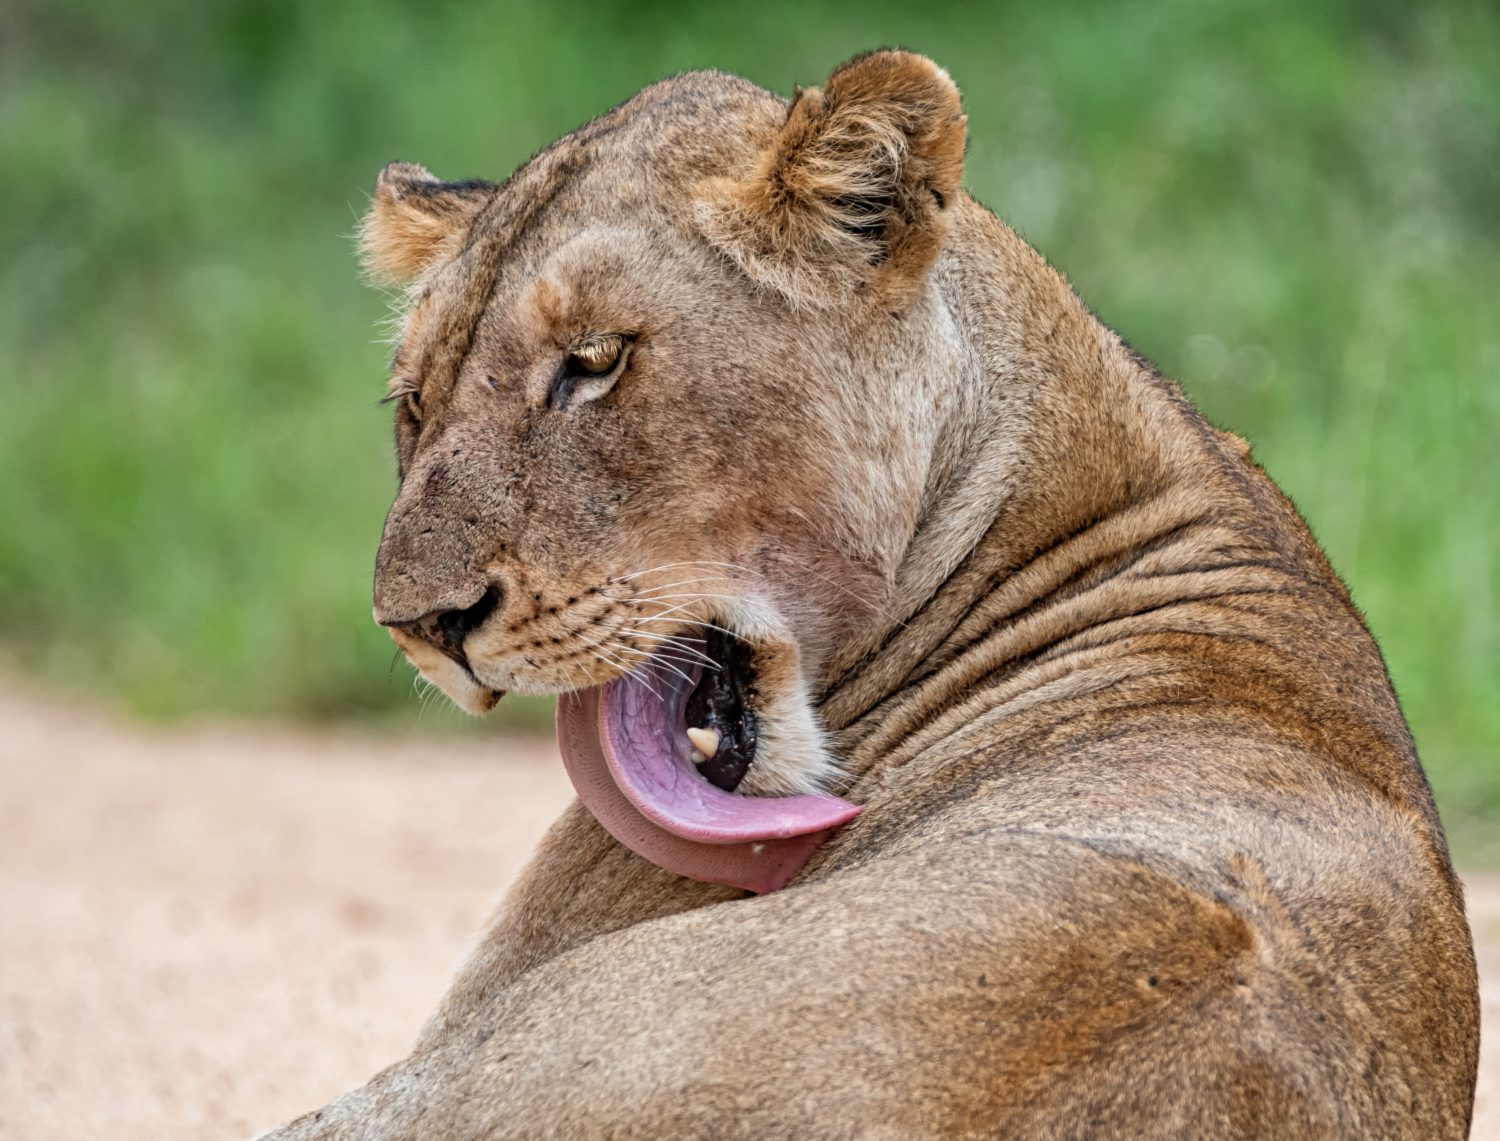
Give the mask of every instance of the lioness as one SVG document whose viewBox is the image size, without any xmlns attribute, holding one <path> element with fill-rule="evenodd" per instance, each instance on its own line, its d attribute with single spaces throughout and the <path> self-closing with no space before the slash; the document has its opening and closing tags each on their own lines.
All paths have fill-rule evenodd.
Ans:
<svg viewBox="0 0 1500 1141">
<path fill-rule="evenodd" d="M 1464 1137 L 1477 1067 L 1477 990 L 1471 942 L 1441 826 L 1376 645 L 1302 520 L 1233 436 L 1216 430 L 1079 302 L 1059 273 L 960 187 L 966 120 L 950 77 L 926 58 L 889 50 L 857 58 L 789 103 L 734 76 L 698 72 L 657 84 L 533 158 L 505 184 L 439 181 L 413 164 L 382 170 L 363 236 L 369 266 L 410 290 L 392 381 L 402 482 L 378 552 L 374 612 L 424 675 L 475 714 L 511 691 L 560 694 L 560 745 L 580 798 L 553 827 L 407 1059 L 276 1138 Z"/>
</svg>

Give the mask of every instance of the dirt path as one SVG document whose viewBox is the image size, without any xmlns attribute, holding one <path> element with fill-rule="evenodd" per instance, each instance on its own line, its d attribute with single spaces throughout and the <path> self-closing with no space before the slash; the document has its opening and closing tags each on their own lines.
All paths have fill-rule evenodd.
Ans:
<svg viewBox="0 0 1500 1141">
<path fill-rule="evenodd" d="M 37 1141 L 108 1136 L 112 1141 L 243 1138 L 332 1098 L 403 1054 L 480 923 L 569 792 L 550 745 L 440 744 L 261 730 L 144 731 L 0 696 L 0 929 L 0 1137 Z M 1470 899 L 1486 982 L 1486 1025 L 1500 1020 L 1500 875 L 1471 878 Z M 1490 1036 L 1474 1137 L 1500 1141 L 1500 1055 Z"/>
</svg>

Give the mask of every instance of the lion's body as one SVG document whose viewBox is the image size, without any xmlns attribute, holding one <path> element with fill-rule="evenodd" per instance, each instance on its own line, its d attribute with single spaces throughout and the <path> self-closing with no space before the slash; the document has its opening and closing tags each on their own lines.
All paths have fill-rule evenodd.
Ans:
<svg viewBox="0 0 1500 1141">
<path fill-rule="evenodd" d="M 946 243 L 907 313 L 927 359 L 955 361 L 945 420 L 878 616 L 833 638 L 809 684 L 848 796 L 866 809 L 827 843 L 790 888 L 762 898 L 673 876 L 618 844 L 577 804 L 555 825 L 408 1059 L 277 1138 L 784 1137 L 1464 1137 L 1477 1057 L 1477 996 L 1471 942 L 1439 822 L 1377 648 L 1302 521 L 1234 438 L 1218 432 L 1090 315 L 1040 257 L 973 201 L 949 201 Z M 787 340 L 827 317 L 803 306 L 786 315 Z"/>
</svg>

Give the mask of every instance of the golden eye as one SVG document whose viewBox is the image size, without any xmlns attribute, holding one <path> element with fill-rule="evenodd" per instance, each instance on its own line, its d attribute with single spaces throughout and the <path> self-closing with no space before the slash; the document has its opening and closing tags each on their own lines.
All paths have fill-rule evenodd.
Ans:
<svg viewBox="0 0 1500 1141">
<path fill-rule="evenodd" d="M 613 370 L 619 362 L 625 346 L 625 338 L 618 335 L 590 337 L 573 348 L 569 356 L 569 368 L 576 373 L 589 376 L 598 376 L 606 374 Z"/>
</svg>

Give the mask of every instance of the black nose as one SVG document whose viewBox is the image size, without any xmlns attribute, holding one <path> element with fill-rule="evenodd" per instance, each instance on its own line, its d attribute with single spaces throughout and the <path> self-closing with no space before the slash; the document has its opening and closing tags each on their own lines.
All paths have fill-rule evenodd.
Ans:
<svg viewBox="0 0 1500 1141">
<path fill-rule="evenodd" d="M 468 635 L 478 628 L 497 607 L 501 597 L 499 587 L 491 585 L 475 603 L 467 608 L 434 612 L 416 620 L 397 624 L 404 630 L 429 642 L 462 664 L 466 664 L 462 646 Z"/>
</svg>

